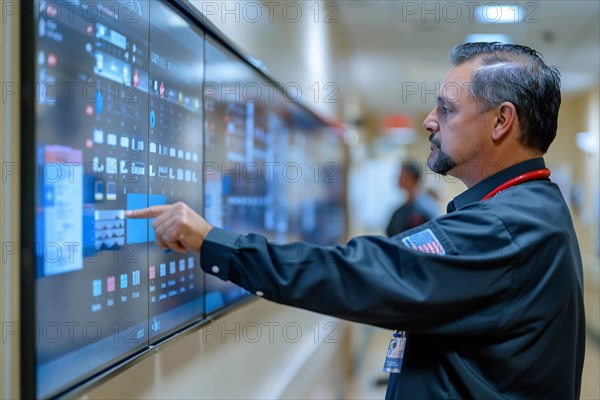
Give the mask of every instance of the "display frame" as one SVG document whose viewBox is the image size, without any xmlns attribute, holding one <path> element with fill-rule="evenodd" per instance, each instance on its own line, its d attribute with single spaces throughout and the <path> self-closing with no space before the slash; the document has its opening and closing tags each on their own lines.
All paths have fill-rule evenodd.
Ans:
<svg viewBox="0 0 600 400">
<path fill-rule="evenodd" d="M 21 264 L 20 305 L 21 310 L 20 351 L 21 355 L 20 372 L 20 393 L 22 398 L 38 398 L 37 382 L 36 345 L 38 340 L 36 329 L 36 230 L 35 226 L 36 160 L 36 115 L 35 102 L 37 33 L 33 21 L 36 14 L 35 8 L 41 3 L 37 0 L 23 0 L 20 5 L 20 72 L 21 94 L 20 120 L 21 124 L 20 140 L 21 174 L 20 184 L 21 198 L 21 229 L 20 233 L 21 253 Z M 151 343 L 140 350 L 57 393 L 51 394 L 52 398 L 56 397 L 79 396 L 116 375 L 132 367 L 165 348 L 233 310 L 256 300 L 255 296 L 247 295 L 224 307 L 220 308 L 198 320 L 185 324 L 153 344 Z M 284 87 L 272 77 L 260 61 L 244 52 L 203 15 L 187 0 L 159 0 L 195 25 L 204 33 L 204 37 L 210 37 L 257 73 L 277 90 L 284 93 Z M 323 118 L 301 102 L 295 102 L 294 107 L 300 107 L 312 115 L 324 126 L 331 126 L 330 122 Z"/>
</svg>

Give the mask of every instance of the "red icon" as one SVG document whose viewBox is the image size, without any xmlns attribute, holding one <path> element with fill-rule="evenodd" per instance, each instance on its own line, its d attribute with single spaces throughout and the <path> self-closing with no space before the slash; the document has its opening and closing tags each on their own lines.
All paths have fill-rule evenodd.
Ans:
<svg viewBox="0 0 600 400">
<path fill-rule="evenodd" d="M 86 115 L 88 116 L 92 116 L 94 113 L 93 107 L 91 105 L 87 105 L 86 108 Z"/>
<path fill-rule="evenodd" d="M 54 20 L 58 14 L 58 10 L 57 6 L 53 4 L 49 4 L 46 8 L 46 14 L 47 18 Z"/>
<path fill-rule="evenodd" d="M 111 292 L 115 291 L 115 278 L 114 276 L 110 276 L 108 277 L 107 278 L 107 292 Z"/>
<path fill-rule="evenodd" d="M 160 98 L 164 98 L 165 91 L 164 82 L 161 82 L 160 85 Z"/>
<path fill-rule="evenodd" d="M 133 81 L 134 85 L 135 88 L 139 88 L 139 83 L 140 81 L 139 74 L 138 70 L 135 70 L 134 73 Z"/>
<path fill-rule="evenodd" d="M 156 275 L 156 271 L 155 266 L 150 266 L 149 269 L 149 279 L 155 279 Z"/>
<path fill-rule="evenodd" d="M 50 53 L 48 56 L 48 65 L 52 67 L 56 67 L 57 63 L 57 58 L 55 54 Z"/>
</svg>

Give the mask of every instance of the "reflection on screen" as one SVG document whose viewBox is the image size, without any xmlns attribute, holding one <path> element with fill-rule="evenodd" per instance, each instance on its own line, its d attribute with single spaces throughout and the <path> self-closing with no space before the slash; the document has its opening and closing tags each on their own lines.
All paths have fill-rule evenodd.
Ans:
<svg viewBox="0 0 600 400">
<path fill-rule="evenodd" d="M 206 40 L 205 126 L 205 135 L 206 157 L 204 171 L 205 193 L 205 208 L 204 215 L 208 222 L 216 226 L 241 232 L 246 232 L 259 229 L 261 225 L 260 215 L 264 210 L 264 183 L 261 176 L 251 185 L 241 177 L 241 168 L 246 167 L 255 160 L 254 150 L 256 146 L 259 158 L 264 152 L 264 130 L 255 147 L 255 104 L 245 101 L 241 98 L 237 89 L 242 82 L 251 82 L 254 77 L 251 68 L 241 63 L 230 53 L 211 39 Z M 207 274 L 205 278 L 206 296 L 205 311 L 210 313 L 236 301 L 248 294 L 246 291 L 228 282 L 224 282 Z"/>
<path fill-rule="evenodd" d="M 39 338 L 36 344 L 38 397 L 50 396 L 136 352 L 184 325 L 203 316 L 203 283 L 197 255 L 166 254 L 154 246 L 153 232 L 147 220 L 126 220 L 123 211 L 184 200 L 198 211 L 202 210 L 203 193 L 200 180 L 203 149 L 202 127 L 203 33 L 183 20 L 161 2 L 116 1 L 81 3 L 40 2 L 37 16 L 36 119 L 36 277 L 36 319 Z"/>
<path fill-rule="evenodd" d="M 345 231 L 341 171 L 342 154 L 339 150 L 339 139 L 311 114 L 298 105 L 290 102 L 274 84 L 246 65 L 241 63 L 231 52 L 208 38 L 206 44 L 205 118 L 206 156 L 204 172 L 205 190 L 205 217 L 211 224 L 240 233 L 258 233 L 277 243 L 302 240 L 328 245 L 341 241 Z M 247 293 L 238 287 L 211 276 L 206 276 L 206 312 L 211 313 L 244 297 Z"/>
</svg>

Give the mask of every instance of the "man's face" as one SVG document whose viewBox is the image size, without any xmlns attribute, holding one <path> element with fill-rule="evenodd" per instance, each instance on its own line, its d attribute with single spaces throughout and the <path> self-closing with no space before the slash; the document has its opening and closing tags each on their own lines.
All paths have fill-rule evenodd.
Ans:
<svg viewBox="0 0 600 400">
<path fill-rule="evenodd" d="M 482 152 L 490 143 L 489 139 L 495 123 L 492 112 L 478 113 L 477 102 L 469 94 L 469 86 L 473 70 L 479 66 L 477 62 L 469 62 L 450 69 L 438 94 L 436 105 L 423 122 L 423 126 L 430 134 L 429 140 L 431 152 L 427 161 L 428 167 L 435 172 L 445 175 L 451 175 L 463 180 L 468 179 L 467 174 L 474 168 L 483 168 Z"/>
</svg>

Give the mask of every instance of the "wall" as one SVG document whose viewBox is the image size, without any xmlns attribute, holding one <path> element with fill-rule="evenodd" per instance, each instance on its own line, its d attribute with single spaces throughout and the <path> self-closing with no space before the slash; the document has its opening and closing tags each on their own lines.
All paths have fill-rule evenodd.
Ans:
<svg viewBox="0 0 600 400">
<path fill-rule="evenodd" d="M 560 185 L 567 200 L 570 204 L 583 256 L 587 267 L 593 265 L 594 243 L 597 238 L 594 228 L 597 223 L 597 211 L 594 206 L 594 198 L 598 196 L 598 182 L 600 177 L 598 170 L 598 138 L 599 134 L 598 123 L 598 105 L 599 89 L 596 87 L 582 93 L 563 96 L 559 117 L 557 137 L 551 146 L 545 158 L 552 172 L 552 179 Z M 585 131 L 591 132 L 596 138 L 596 154 L 583 152 L 577 145 L 577 133 Z"/>
<path fill-rule="evenodd" d="M 10 8 L 3 7 L 0 11 L 2 22 L 0 26 L 0 76 L 2 101 L 0 103 L 0 164 L 1 171 L 0 194 L 0 237 L 2 262 L 0 272 L 0 321 L 2 325 L 0 349 L 0 398 L 15 398 L 19 392 L 19 340 L 15 332 L 19 326 L 19 258 L 15 246 L 20 234 L 18 221 L 19 207 L 18 175 L 12 174 L 19 161 L 19 135 L 14 133 L 19 132 L 19 100 L 18 91 L 14 91 L 19 80 L 18 49 L 12 43 L 18 43 L 19 22 L 17 15 L 12 12 Z"/>
<path fill-rule="evenodd" d="M 234 311 L 173 343 L 85 394 L 86 399 L 133 398 L 255 399 L 290 398 L 343 398 L 344 392 L 347 361 L 341 350 L 346 342 L 347 329 L 345 324 L 333 318 L 274 304 L 265 300 L 258 300 Z"/>
<path fill-rule="evenodd" d="M 584 264 L 584 296 L 588 337 L 586 345 L 586 355 L 583 374 L 583 381 L 581 397 L 585 399 L 600 398 L 600 383 L 598 379 L 600 368 L 600 259 L 598 251 L 599 208 L 600 184 L 600 87 L 596 86 L 586 92 L 564 97 L 559 118 L 559 125 L 557 138 L 546 158 L 551 169 L 558 167 L 571 172 L 567 182 L 571 184 L 571 209 Z M 591 132 L 592 146 L 585 152 L 576 145 L 576 135 L 580 132 Z"/>
</svg>

